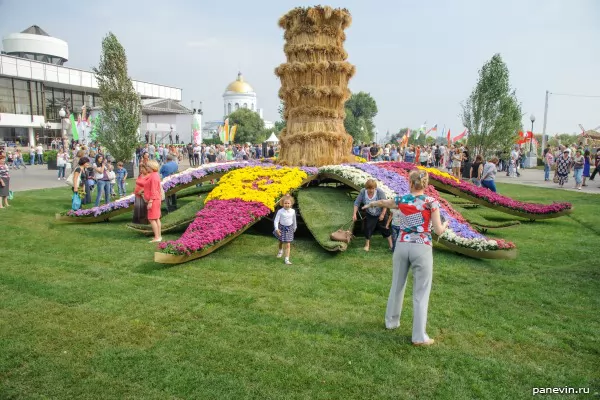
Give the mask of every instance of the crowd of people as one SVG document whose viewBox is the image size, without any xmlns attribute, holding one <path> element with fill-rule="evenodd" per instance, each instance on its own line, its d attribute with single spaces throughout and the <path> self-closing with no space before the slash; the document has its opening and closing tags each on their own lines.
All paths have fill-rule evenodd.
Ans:
<svg viewBox="0 0 600 400">
<path fill-rule="evenodd" d="M 593 158 L 590 148 L 587 148 L 580 144 L 580 146 L 558 146 L 556 149 L 549 146 L 543 151 L 544 167 L 544 179 L 549 182 L 551 171 L 554 170 L 553 182 L 558 184 L 561 189 L 568 182 L 571 171 L 575 182 L 574 189 L 581 190 L 583 186 L 588 186 L 587 181 L 593 181 L 600 167 L 600 148 L 597 148 Z"/>
</svg>

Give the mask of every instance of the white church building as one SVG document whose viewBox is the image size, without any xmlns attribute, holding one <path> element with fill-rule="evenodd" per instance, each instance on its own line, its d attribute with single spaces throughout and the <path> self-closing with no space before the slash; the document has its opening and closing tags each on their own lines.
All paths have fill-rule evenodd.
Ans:
<svg viewBox="0 0 600 400">
<path fill-rule="evenodd" d="M 271 121 L 264 120 L 263 115 L 263 110 L 257 107 L 257 95 L 251 85 L 245 81 L 241 72 L 239 72 L 236 80 L 232 82 L 227 86 L 223 95 L 224 105 L 224 115 L 226 116 L 241 108 L 245 108 L 257 112 L 265 124 L 265 128 L 269 129 L 273 127 L 274 123 Z"/>
</svg>

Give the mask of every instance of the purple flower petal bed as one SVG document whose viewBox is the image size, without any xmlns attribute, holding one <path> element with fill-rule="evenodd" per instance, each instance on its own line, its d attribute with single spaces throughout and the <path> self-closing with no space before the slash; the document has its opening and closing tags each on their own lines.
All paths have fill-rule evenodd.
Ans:
<svg viewBox="0 0 600 400">
<path fill-rule="evenodd" d="M 567 214 L 572 211 L 572 204 L 567 202 L 558 202 L 548 205 L 536 203 L 528 203 L 512 199 L 509 197 L 493 192 L 486 188 L 476 186 L 469 182 L 463 181 L 458 183 L 451 179 L 446 178 L 440 175 L 430 174 L 430 183 L 434 186 L 445 189 L 456 195 L 500 211 L 525 218 L 538 219 L 553 218 Z M 400 168 L 408 171 L 415 168 L 414 164 L 402 162 L 386 162 L 381 164 L 384 166 L 390 166 L 396 168 Z"/>
<path fill-rule="evenodd" d="M 394 171 L 389 170 L 382 168 L 375 164 L 359 163 L 349 164 L 354 167 L 370 174 L 375 178 L 382 182 L 394 191 L 400 196 L 410 193 L 409 184 L 407 177 Z M 458 213 L 450 207 L 448 203 L 444 201 L 440 201 L 440 212 L 443 217 L 449 221 L 449 226 L 456 235 L 466 239 L 485 239 L 484 235 L 478 232 L 466 221 L 461 217 L 461 221 L 456 217 Z M 435 198 L 441 200 L 440 196 L 434 188 L 429 186 L 426 194 Z"/>
</svg>

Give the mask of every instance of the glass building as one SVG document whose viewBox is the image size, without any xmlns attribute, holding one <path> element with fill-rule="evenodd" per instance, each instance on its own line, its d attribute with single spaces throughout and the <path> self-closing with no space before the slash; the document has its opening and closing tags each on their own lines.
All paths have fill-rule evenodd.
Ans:
<svg viewBox="0 0 600 400">
<path fill-rule="evenodd" d="M 101 106 L 97 82 L 93 72 L 63 66 L 68 59 L 68 43 L 50 36 L 42 29 L 35 25 L 19 33 L 9 34 L 3 38 L 3 50 L 0 56 L 0 141 L 12 145 L 33 145 L 37 142 L 48 144 L 55 138 L 59 138 L 71 131 L 68 120 L 61 120 L 58 112 L 62 109 L 74 113 L 76 119 L 82 111 L 83 105 L 88 110 Z M 182 98 L 182 90 L 179 88 L 132 80 L 133 86 L 142 99 L 167 99 L 168 108 L 161 109 L 163 114 L 192 114 L 189 110 L 179 104 Z M 150 122 L 151 118 L 147 117 L 146 122 Z"/>
</svg>

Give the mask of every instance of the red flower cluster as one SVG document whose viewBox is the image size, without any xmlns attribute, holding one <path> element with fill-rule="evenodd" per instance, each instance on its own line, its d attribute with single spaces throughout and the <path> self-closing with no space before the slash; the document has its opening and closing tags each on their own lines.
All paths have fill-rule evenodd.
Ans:
<svg viewBox="0 0 600 400">
<path fill-rule="evenodd" d="M 270 213 L 270 209 L 260 202 L 249 202 L 238 199 L 231 199 L 227 200 L 209 200 L 205 206 L 197 215 L 195 220 L 188 227 L 182 236 L 178 240 L 159 243 L 159 248 L 161 252 L 180 255 L 189 255 L 209 247 L 244 228 L 258 219 Z"/>
</svg>

